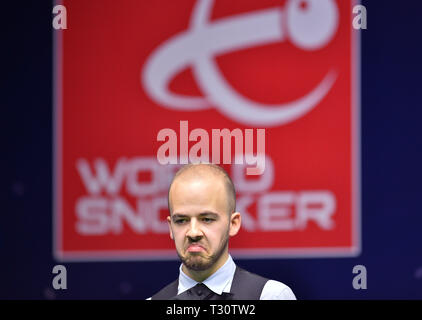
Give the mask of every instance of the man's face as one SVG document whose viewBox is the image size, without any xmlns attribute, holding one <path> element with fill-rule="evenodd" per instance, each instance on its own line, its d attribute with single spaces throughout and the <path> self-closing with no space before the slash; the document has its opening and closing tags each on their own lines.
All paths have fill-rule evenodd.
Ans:
<svg viewBox="0 0 422 320">
<path fill-rule="evenodd" d="M 220 267 L 227 256 L 227 247 L 229 236 L 236 234 L 238 230 L 237 225 L 233 225 L 228 213 L 227 196 L 224 184 L 221 178 L 210 174 L 210 177 L 204 178 L 198 177 L 185 179 L 181 177 L 174 182 L 170 191 L 170 198 L 172 210 L 171 217 L 168 217 L 171 238 L 175 241 L 176 250 L 181 260 L 188 269 L 199 271 L 207 270 L 212 267 Z"/>
</svg>

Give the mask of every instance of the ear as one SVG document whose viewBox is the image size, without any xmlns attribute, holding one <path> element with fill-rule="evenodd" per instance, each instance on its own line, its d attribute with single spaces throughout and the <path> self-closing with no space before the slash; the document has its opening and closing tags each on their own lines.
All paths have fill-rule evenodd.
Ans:
<svg viewBox="0 0 422 320">
<path fill-rule="evenodd" d="M 167 216 L 167 220 L 169 229 L 170 237 L 173 241 L 174 240 L 173 233 L 171 227 L 171 217 L 169 216 Z"/>
<path fill-rule="evenodd" d="M 235 236 L 238 232 L 240 230 L 241 222 L 241 215 L 239 212 L 235 212 L 231 214 L 230 220 L 230 224 L 229 235 L 231 236 Z"/>
</svg>

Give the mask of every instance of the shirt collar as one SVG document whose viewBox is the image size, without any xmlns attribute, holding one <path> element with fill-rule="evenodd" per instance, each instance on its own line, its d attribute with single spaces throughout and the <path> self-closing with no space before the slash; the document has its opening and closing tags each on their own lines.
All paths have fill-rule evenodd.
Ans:
<svg viewBox="0 0 422 320">
<path fill-rule="evenodd" d="M 236 268 L 236 266 L 231 256 L 229 255 L 227 260 L 223 266 L 219 268 L 216 272 L 202 282 L 204 284 L 211 290 L 215 293 L 220 295 L 224 292 L 230 292 L 231 285 Z M 194 280 L 185 274 L 182 269 L 182 263 L 179 269 L 179 277 L 178 294 L 179 294 L 195 286 L 198 282 Z"/>
</svg>

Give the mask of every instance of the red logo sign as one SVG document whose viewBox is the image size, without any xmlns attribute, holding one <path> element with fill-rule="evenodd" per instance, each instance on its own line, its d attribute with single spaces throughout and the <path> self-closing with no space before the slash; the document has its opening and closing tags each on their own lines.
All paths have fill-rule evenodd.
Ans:
<svg viewBox="0 0 422 320">
<path fill-rule="evenodd" d="M 352 256 L 360 253 L 359 91 L 359 35 L 352 27 L 352 1 L 318 0 L 255 1 L 249 0 L 233 2 L 218 0 L 140 2 L 127 0 L 120 2 L 100 0 L 87 2 L 63 1 L 67 11 L 67 30 L 55 31 L 55 138 L 54 253 L 59 260 L 168 259 L 177 258 L 167 225 L 167 192 L 172 175 L 182 165 L 194 159 L 221 163 L 232 177 L 237 193 L 237 209 L 242 215 L 242 228 L 238 235 L 230 240 L 230 251 L 236 257 Z M 166 156 L 173 161 L 162 162 Z"/>
</svg>

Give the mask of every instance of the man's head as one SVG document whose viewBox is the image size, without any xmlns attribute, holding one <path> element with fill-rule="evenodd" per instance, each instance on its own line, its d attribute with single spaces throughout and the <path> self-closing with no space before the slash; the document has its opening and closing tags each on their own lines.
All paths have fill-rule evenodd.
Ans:
<svg viewBox="0 0 422 320">
<path fill-rule="evenodd" d="M 234 236 L 239 230 L 241 222 L 240 214 L 235 211 L 235 191 L 231 179 L 221 167 L 211 164 L 191 164 L 183 167 L 177 172 L 169 188 L 169 205 L 170 215 L 168 219 L 171 237 L 175 242 L 177 252 L 188 271 L 207 272 L 213 273 L 226 261 L 228 253 L 228 241 L 230 236 Z"/>
</svg>

